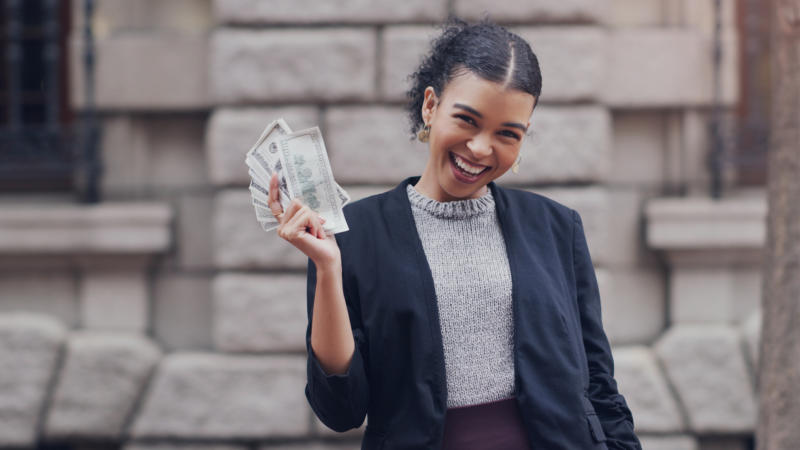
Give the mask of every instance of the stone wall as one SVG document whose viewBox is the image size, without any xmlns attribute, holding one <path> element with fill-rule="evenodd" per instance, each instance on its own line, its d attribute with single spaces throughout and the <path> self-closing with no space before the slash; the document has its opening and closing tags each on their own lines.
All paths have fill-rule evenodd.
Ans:
<svg viewBox="0 0 800 450">
<path fill-rule="evenodd" d="M 296 129 L 318 124 L 323 130 L 335 176 L 355 200 L 390 188 L 405 177 L 419 174 L 426 159 L 425 147 L 409 139 L 403 105 L 406 80 L 436 31 L 433 26 L 453 12 L 473 21 L 487 13 L 527 38 L 540 59 L 544 77 L 543 95 L 524 146 L 520 173 L 503 176 L 499 183 L 543 193 L 578 210 L 583 217 L 603 297 L 603 320 L 614 349 L 619 384 L 631 407 L 645 449 L 745 449 L 754 424 L 753 374 L 758 332 L 758 252 L 762 244 L 763 198 L 735 198 L 724 204 L 702 203 L 706 192 L 706 120 L 711 100 L 713 0 L 552 0 L 529 2 L 498 0 L 323 1 L 303 0 L 100 0 L 94 24 L 98 37 L 97 100 L 103 119 L 103 196 L 110 205 L 147 200 L 152 208 L 171 212 L 157 223 L 170 237 L 143 258 L 105 253 L 79 265 L 93 238 L 58 253 L 52 240 L 41 252 L 0 239 L 0 361 L 14 370 L 0 371 L 0 446 L 31 447 L 44 442 L 154 450 L 163 448 L 288 449 L 358 448 L 360 430 L 339 434 L 326 429 L 313 415 L 304 398 L 305 256 L 259 227 L 250 206 L 244 155 L 268 122 L 282 116 Z M 723 102 L 730 107 L 737 101 L 737 40 L 733 0 L 723 3 Z M 12 216 L 0 216 L 0 232 L 25 230 L 11 205 Z M 81 108 L 80 65 L 74 63 L 73 104 Z M 683 191 L 698 199 L 663 201 L 658 197 Z M 82 47 L 78 34 L 74 34 L 74 59 Z M 82 24 L 76 1 L 75 26 Z"/>
</svg>

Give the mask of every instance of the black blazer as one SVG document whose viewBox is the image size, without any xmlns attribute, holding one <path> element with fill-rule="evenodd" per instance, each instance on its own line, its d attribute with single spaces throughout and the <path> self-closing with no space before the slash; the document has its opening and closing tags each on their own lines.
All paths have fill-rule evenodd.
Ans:
<svg viewBox="0 0 800 450">
<path fill-rule="evenodd" d="M 360 426 L 369 415 L 361 449 L 437 449 L 441 446 L 447 402 L 443 348 L 433 279 L 416 229 L 405 186 L 417 183 L 418 177 L 407 179 L 394 189 L 347 205 L 344 211 L 350 230 L 335 236 L 342 255 L 344 292 L 355 341 L 355 352 L 346 375 L 326 375 L 310 348 L 310 334 L 316 278 L 313 262 L 308 267 L 308 327 L 306 335 L 308 358 L 306 395 L 314 412 L 330 429 L 343 431 Z M 575 211 L 539 195 L 490 184 L 507 249 L 513 284 L 515 395 L 531 444 L 537 449 L 640 449 L 630 412 L 614 381 L 611 351 L 601 323 L 600 300 L 596 280 L 579 215 Z"/>
</svg>

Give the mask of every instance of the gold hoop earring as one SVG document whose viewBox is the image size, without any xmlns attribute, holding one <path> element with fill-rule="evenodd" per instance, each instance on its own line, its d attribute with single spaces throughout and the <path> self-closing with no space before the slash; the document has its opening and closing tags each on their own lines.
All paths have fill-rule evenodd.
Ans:
<svg viewBox="0 0 800 450">
<path fill-rule="evenodd" d="M 427 124 L 418 132 L 417 136 L 419 141 L 424 143 L 428 142 L 431 128 L 431 126 Z"/>
<path fill-rule="evenodd" d="M 512 166 L 512 172 L 515 174 L 519 173 L 519 167 L 521 160 L 521 156 L 518 156 L 517 160 L 516 160 Z"/>
</svg>

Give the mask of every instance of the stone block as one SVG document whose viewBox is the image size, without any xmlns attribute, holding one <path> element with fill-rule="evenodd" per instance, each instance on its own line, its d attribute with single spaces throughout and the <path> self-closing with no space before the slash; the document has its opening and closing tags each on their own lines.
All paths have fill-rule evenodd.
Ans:
<svg viewBox="0 0 800 450">
<path fill-rule="evenodd" d="M 288 29 L 261 31 L 223 29 L 215 32 L 212 39 L 211 78 L 216 101 L 223 104 L 238 103 L 293 101 L 323 101 L 366 100 L 374 98 L 376 74 L 376 35 L 374 31 L 367 29 L 328 28 L 324 29 Z"/>
<path fill-rule="evenodd" d="M 104 195 L 112 197 L 127 194 L 145 194 L 147 190 L 150 165 L 149 139 L 147 131 L 146 121 L 129 115 L 110 115 L 103 118 L 101 124 L 103 131 L 101 138 L 101 150 L 103 161 L 103 173 L 100 179 L 100 186 Z"/>
<path fill-rule="evenodd" d="M 256 142 L 264 128 L 275 119 L 283 117 L 294 131 L 319 125 L 319 114 L 316 108 L 312 107 L 297 106 L 295 107 L 265 108 L 221 108 L 214 111 L 208 123 L 206 138 L 206 156 L 210 179 L 215 186 L 248 185 L 250 178 L 244 161 L 246 154 Z"/>
<path fill-rule="evenodd" d="M 494 20 L 502 22 L 535 22 L 542 23 L 555 22 L 560 23 L 567 22 L 590 23 L 603 21 L 605 13 L 604 3 L 590 0 L 569 0 L 565 1 L 553 0 L 548 0 L 532 2 L 518 2 L 510 0 L 454 0 L 453 8 L 456 15 L 469 20 L 479 20 L 487 14 Z"/>
<path fill-rule="evenodd" d="M 169 351 L 192 350 L 210 350 L 213 346 L 213 307 L 210 276 L 203 274 L 190 274 L 172 273 L 158 275 L 154 282 L 153 321 L 153 332 L 155 337 L 164 348 Z"/>
<path fill-rule="evenodd" d="M 680 112 L 674 112 L 670 115 L 680 115 L 678 127 L 672 125 L 668 119 L 667 124 L 666 140 L 670 145 L 666 146 L 670 154 L 669 158 L 672 162 L 667 169 L 673 174 L 668 182 L 685 184 L 690 196 L 708 196 L 712 176 L 708 167 L 709 149 L 713 143 L 709 125 L 712 112 L 701 109 L 685 109 Z M 727 167 L 722 173 L 723 183 L 727 186 L 734 185 L 733 171 Z M 733 136 L 732 132 L 722 130 L 723 135 Z"/>
<path fill-rule="evenodd" d="M 610 164 L 613 170 L 608 173 L 607 184 L 624 187 L 641 186 L 661 187 L 665 180 L 666 165 L 665 128 L 663 113 L 654 111 L 623 111 L 614 111 L 613 118 L 613 145 L 610 154 Z"/>
<path fill-rule="evenodd" d="M 377 106 L 334 107 L 326 111 L 324 118 L 326 142 L 333 172 L 338 182 L 342 184 L 352 183 L 395 184 L 407 177 L 421 174 L 428 156 L 427 146 L 415 140 L 411 140 L 408 130 L 406 114 L 401 108 Z"/>
<path fill-rule="evenodd" d="M 688 424 L 691 430 L 698 433 L 745 433 L 753 431 L 756 417 L 756 407 L 752 385 L 745 362 L 739 333 L 732 327 L 724 325 L 685 325 L 672 326 L 659 340 L 653 348 L 664 366 L 667 375 L 688 417 Z"/>
<path fill-rule="evenodd" d="M 141 409 L 131 429 L 132 438 L 163 439 L 205 439 L 228 440 L 304 437 L 310 432 L 309 409 L 304 395 L 306 363 L 305 356 L 266 356 L 262 357 L 191 353 L 175 353 L 163 358 Z"/>
<path fill-rule="evenodd" d="M 713 71 L 711 54 L 712 40 L 698 31 L 686 28 L 648 28 L 644 29 L 623 29 L 610 32 L 608 44 L 609 54 L 606 63 L 607 73 L 602 96 L 604 103 L 614 108 L 660 108 L 710 105 L 712 98 L 712 77 Z M 737 42 L 732 30 L 725 35 L 722 69 L 722 103 L 733 104 L 738 98 Z"/>
<path fill-rule="evenodd" d="M 611 118 L 607 109 L 597 106 L 543 106 L 537 107 L 532 116 L 529 131 L 530 135 L 524 139 L 521 150 L 522 159 L 519 174 L 508 173 L 501 178 L 505 183 L 522 184 L 567 183 L 600 181 L 606 179 L 609 167 L 611 144 Z"/>
<path fill-rule="evenodd" d="M 701 450 L 695 437 L 684 435 L 658 436 L 639 435 L 639 436 L 643 449 L 652 450 Z"/>
<path fill-rule="evenodd" d="M 162 354 L 157 346 L 144 336 L 125 333 L 95 332 L 79 332 L 70 336 L 67 346 L 65 363 L 57 383 L 44 428 L 47 437 L 57 439 L 91 438 L 108 439 L 121 439 L 125 430 L 126 420 L 136 404 L 150 374 Z"/>
<path fill-rule="evenodd" d="M 737 267 L 699 267 L 678 265 L 672 269 L 670 284 L 671 296 L 671 318 L 673 323 L 692 322 L 740 322 L 758 309 L 761 301 L 761 282 L 760 269 L 756 267 L 749 268 Z"/>
<path fill-rule="evenodd" d="M 760 309 L 749 316 L 741 325 L 740 328 L 745 341 L 745 347 L 749 365 L 753 369 L 753 373 L 758 367 L 762 326 L 762 315 Z"/>
<path fill-rule="evenodd" d="M 68 327 L 76 327 L 79 323 L 80 312 L 77 291 L 77 280 L 75 274 L 67 271 L 6 271 L 0 272 L 0 314 L 19 311 L 48 315 L 58 320 Z"/>
<path fill-rule="evenodd" d="M 126 270 L 91 270 L 84 274 L 80 289 L 82 324 L 84 328 L 103 329 L 108 329 L 144 332 L 148 324 L 148 289 L 146 277 L 142 271 Z"/>
<path fill-rule="evenodd" d="M 177 256 L 179 267 L 185 270 L 197 270 L 213 268 L 213 231 L 212 222 L 208 219 L 213 217 L 214 207 L 214 199 L 212 194 L 208 193 L 201 194 L 187 194 L 177 198 L 177 213 L 176 217 L 177 235 Z"/>
<path fill-rule="evenodd" d="M 607 250 L 603 262 L 610 266 L 621 267 L 656 267 L 662 264 L 656 254 L 646 246 L 645 235 L 645 218 L 643 213 L 647 200 L 661 193 L 660 189 L 632 188 L 608 188 L 608 201 L 609 221 L 605 244 Z"/>
<path fill-rule="evenodd" d="M 215 348 L 220 351 L 235 352 L 291 351 L 304 352 L 305 346 L 305 332 L 307 324 L 306 289 L 306 277 L 302 275 L 258 275 L 225 273 L 217 276 L 213 283 L 214 303 L 214 336 Z"/>
<path fill-rule="evenodd" d="M 104 168 L 101 186 L 105 196 L 128 199 L 132 196 L 150 195 L 153 190 L 181 189 L 205 187 L 209 184 L 205 159 L 202 154 L 205 119 L 193 116 L 176 114 L 151 117 L 142 117 L 126 115 L 113 115 L 104 119 L 103 124 L 102 148 Z"/>
<path fill-rule="evenodd" d="M 172 33 L 191 34 L 205 33 L 212 25 L 212 9 L 210 0 L 172 0 L 168 1 L 156 0 L 141 0 L 134 2 L 123 0 L 97 0 L 95 4 L 95 8 L 93 20 L 94 32 L 98 40 L 124 33 L 139 32 L 167 31 Z M 72 30 L 82 30 L 84 25 L 84 5 L 80 2 L 72 2 Z"/>
<path fill-rule="evenodd" d="M 60 348 L 67 332 L 62 324 L 48 316 L 25 313 L 2 313 L 0 318 L 0 385 L 2 392 L 0 398 L 0 447 L 34 447 L 38 439 L 37 435 L 40 425 L 39 421 L 49 384 L 57 367 Z"/>
<path fill-rule="evenodd" d="M 170 115 L 147 119 L 145 125 L 147 127 L 149 156 L 149 185 L 156 189 L 204 187 L 209 184 L 206 163 L 203 152 L 203 138 L 206 125 L 206 117 L 201 117 L 182 115 Z"/>
<path fill-rule="evenodd" d="M 390 0 L 377 0 L 366 2 L 359 0 L 346 0 L 333 3 L 310 0 L 275 0 L 268 2 L 256 0 L 214 0 L 215 16 L 218 23 L 243 24 L 314 24 L 337 23 L 362 23 L 367 24 L 382 23 L 442 21 L 446 16 L 446 0 L 411 0 L 401 3 Z"/>
<path fill-rule="evenodd" d="M 411 86 L 408 77 L 415 72 L 425 54 L 430 50 L 429 46 L 431 41 L 437 34 L 437 29 L 425 26 L 397 26 L 384 28 L 381 43 L 382 44 L 381 74 L 380 86 L 383 99 L 391 101 L 406 101 L 405 93 Z"/>
<path fill-rule="evenodd" d="M 643 346 L 613 348 L 615 367 L 615 376 L 620 391 L 624 396 L 633 415 L 637 433 L 666 433 L 679 432 L 684 429 L 683 419 L 677 404 L 650 348 Z"/>
<path fill-rule="evenodd" d="M 668 0 L 668 3 L 672 3 L 671 9 L 680 11 L 682 14 L 682 21 L 679 25 L 686 26 L 698 30 L 708 36 L 713 36 L 715 25 L 715 0 Z M 724 31 L 733 30 L 739 26 L 737 21 L 741 13 L 737 12 L 737 0 L 723 0 L 719 2 L 720 4 L 720 25 Z"/>
<path fill-rule="evenodd" d="M 666 291 L 663 271 L 657 268 L 632 268 L 615 267 L 606 269 L 597 269 L 597 276 L 602 302 L 602 313 L 604 329 L 611 343 L 616 345 L 643 344 L 651 342 L 663 332 L 666 322 Z"/>
<path fill-rule="evenodd" d="M 95 48 L 96 63 L 95 70 L 95 104 L 99 109 L 148 111 L 155 110 L 195 110 L 208 108 L 210 104 L 208 81 L 208 42 L 206 33 L 193 35 L 170 32 L 124 33 L 96 41 Z M 80 63 L 83 49 L 82 35 L 76 32 L 71 41 L 72 58 L 71 96 L 73 107 L 82 108 L 85 101 L 83 64 Z"/>
<path fill-rule="evenodd" d="M 251 203 L 251 195 L 247 189 L 232 189 L 219 192 L 215 200 L 214 227 L 215 266 L 224 269 L 253 269 L 257 268 L 278 269 L 306 269 L 308 258 L 293 246 L 279 237 L 275 232 L 265 233 L 257 222 L 254 209 Z"/>
<path fill-rule="evenodd" d="M 611 0 L 608 6 L 610 11 L 605 15 L 606 24 L 615 28 L 636 27 L 658 27 L 663 25 L 664 17 L 664 7 L 663 2 L 644 2 L 636 0 Z"/>
<path fill-rule="evenodd" d="M 529 43 L 539 62 L 542 75 L 543 84 L 541 98 L 542 103 L 592 101 L 600 98 L 605 86 L 605 79 L 608 48 L 608 34 L 602 27 L 584 26 L 560 26 L 552 27 L 521 28 L 513 30 Z"/>
</svg>

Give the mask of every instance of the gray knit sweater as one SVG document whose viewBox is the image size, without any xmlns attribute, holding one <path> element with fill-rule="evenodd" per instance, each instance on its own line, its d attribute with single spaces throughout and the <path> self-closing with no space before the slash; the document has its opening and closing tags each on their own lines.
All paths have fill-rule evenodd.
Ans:
<svg viewBox="0 0 800 450">
<path fill-rule="evenodd" d="M 439 202 L 421 195 L 413 186 L 408 185 L 407 190 L 416 226 L 432 273 L 437 300 L 444 350 L 449 408 L 491 402 L 512 396 L 514 391 L 512 284 L 505 244 L 495 210 L 495 202 L 490 190 L 481 198 L 446 202 Z"/>
</svg>

